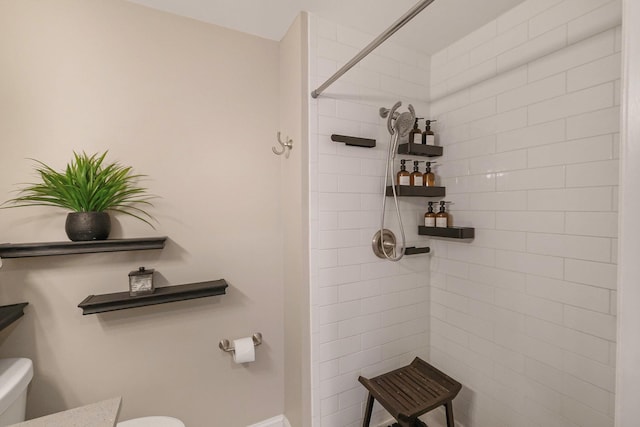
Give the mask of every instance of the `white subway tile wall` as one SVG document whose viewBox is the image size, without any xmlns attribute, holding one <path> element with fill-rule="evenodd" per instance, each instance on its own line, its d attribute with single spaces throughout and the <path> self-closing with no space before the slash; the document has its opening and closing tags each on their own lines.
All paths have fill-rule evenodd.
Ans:
<svg viewBox="0 0 640 427">
<path fill-rule="evenodd" d="M 465 385 L 454 405 L 456 419 L 467 427 L 524 426 L 613 427 L 616 272 L 620 50 L 621 1 L 617 0 L 528 0 L 487 25 L 432 56 L 431 111 L 444 153 L 439 171 L 447 189 L 447 198 L 455 201 L 450 210 L 455 223 L 476 227 L 476 237 L 472 243 L 444 242 L 435 246 L 431 257 L 430 361 Z"/>
<path fill-rule="evenodd" d="M 455 403 L 455 418 L 467 427 L 526 426 L 613 427 L 616 294 L 618 147 L 620 89 L 621 9 L 619 0 L 528 0 L 431 57 L 387 42 L 333 85 L 320 98 L 311 102 L 310 167 L 313 425 L 324 427 L 353 427 L 361 425 L 366 390 L 357 382 L 358 375 L 372 376 L 402 366 L 416 356 L 423 356 L 465 385 Z M 472 243 L 425 239 L 415 232 L 424 212 L 425 200 L 402 199 L 400 203 L 409 244 L 432 246 L 432 254 L 412 257 L 396 263 L 379 260 L 371 253 L 370 240 L 379 223 L 386 152 L 389 136 L 377 108 L 390 106 L 398 100 L 415 105 L 419 115 L 439 119 L 434 128 L 445 153 L 439 161 L 438 182 L 446 187 L 454 224 L 476 227 L 476 237 Z M 310 84 L 315 88 L 374 37 L 312 16 L 310 36 Z M 329 141 L 332 132 L 378 139 L 375 149 L 349 147 Z M 376 405 L 372 426 L 389 417 Z M 388 214 L 388 227 L 399 235 L 397 220 Z M 442 413 L 427 417 L 434 425 L 442 425 Z"/>
<path fill-rule="evenodd" d="M 416 356 L 428 358 L 429 328 L 429 255 L 409 256 L 397 263 L 379 259 L 372 252 L 371 239 L 380 225 L 385 164 L 390 136 L 378 111 L 380 107 L 389 108 L 401 99 L 403 112 L 411 102 L 419 117 L 428 117 L 430 57 L 387 42 L 333 85 L 319 98 L 311 103 L 310 183 L 311 187 L 311 250 L 313 425 L 327 427 L 361 425 L 366 391 L 358 381 L 358 375 L 374 376 L 407 364 Z M 376 36 L 348 29 L 312 16 L 310 32 L 311 86 L 316 87 Z M 428 246 L 428 239 L 417 235 L 418 222 L 426 210 L 426 200 L 404 200 L 400 204 L 408 245 Z M 350 147 L 330 141 L 333 133 L 377 139 L 376 148 Z M 389 198 L 386 225 L 400 238 L 398 224 Z M 385 420 L 389 416 L 376 406 L 374 420 Z M 472 117 L 484 111 L 471 108 L 467 113 Z M 482 259 L 483 253 L 472 254 Z"/>
</svg>

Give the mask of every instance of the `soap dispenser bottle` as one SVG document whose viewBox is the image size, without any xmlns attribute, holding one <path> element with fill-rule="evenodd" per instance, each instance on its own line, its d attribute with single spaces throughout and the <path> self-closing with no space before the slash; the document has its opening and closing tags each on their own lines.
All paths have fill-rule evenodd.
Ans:
<svg viewBox="0 0 640 427">
<path fill-rule="evenodd" d="M 426 120 L 425 123 L 425 130 L 422 134 L 422 144 L 434 146 L 435 144 L 435 135 L 433 131 L 431 129 L 431 123 L 436 122 L 436 120 Z"/>
<path fill-rule="evenodd" d="M 446 202 L 444 201 L 440 201 L 440 209 L 438 213 L 436 215 L 436 224 L 435 226 L 439 228 L 445 228 L 449 227 L 449 215 L 446 211 Z"/>
<path fill-rule="evenodd" d="M 421 141 L 422 137 L 422 133 L 419 128 L 418 121 L 422 119 L 423 118 L 415 118 L 414 126 L 409 135 L 409 143 L 414 144 L 419 144 Z"/>
<path fill-rule="evenodd" d="M 419 163 L 422 161 L 414 161 L 414 169 L 412 173 L 410 175 L 410 185 L 413 186 L 423 186 L 423 182 L 424 176 L 419 170 Z"/>
<path fill-rule="evenodd" d="M 430 187 L 434 187 L 436 185 L 435 180 L 435 174 L 432 172 L 431 165 L 437 163 L 435 162 L 426 162 L 426 170 L 423 176 L 423 180 L 424 186 Z"/>
<path fill-rule="evenodd" d="M 433 209 L 433 203 L 435 202 L 429 201 L 428 204 L 428 210 L 424 215 L 424 226 L 427 227 L 435 227 L 436 225 L 436 214 Z"/>
<path fill-rule="evenodd" d="M 407 186 L 411 185 L 410 180 L 410 174 L 406 169 L 406 160 L 402 158 L 401 163 L 401 169 L 397 174 L 397 185 L 403 186 Z"/>
</svg>

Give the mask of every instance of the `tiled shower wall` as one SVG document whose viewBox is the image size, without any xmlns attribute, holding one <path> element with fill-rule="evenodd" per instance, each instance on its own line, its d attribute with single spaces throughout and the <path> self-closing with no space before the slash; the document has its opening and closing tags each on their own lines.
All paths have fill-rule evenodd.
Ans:
<svg viewBox="0 0 640 427">
<path fill-rule="evenodd" d="M 328 89 L 320 98 L 312 101 L 310 123 L 311 247 L 313 415 L 314 426 L 337 427 L 361 425 L 365 390 L 357 380 L 359 375 L 371 376 L 402 366 L 418 355 L 426 357 L 428 352 L 429 308 L 429 255 L 416 255 L 395 263 L 374 257 L 370 242 L 380 222 L 384 171 L 389 139 L 385 121 L 379 117 L 378 108 L 391 106 L 401 99 L 403 112 L 411 102 L 420 116 L 428 114 L 427 105 L 418 101 L 428 99 L 429 58 L 388 42 Z M 316 88 L 376 36 L 358 33 L 311 16 L 310 57 L 311 87 Z M 411 244 L 426 245 L 426 238 L 417 235 L 417 220 L 425 211 L 423 200 L 401 200 L 401 207 L 407 239 Z M 335 134 L 377 139 L 376 148 L 349 147 L 330 141 L 330 135 Z M 387 225 L 399 238 L 400 234 L 388 199 Z"/>
<path fill-rule="evenodd" d="M 454 403 L 456 419 L 468 427 L 532 426 L 559 427 L 613 427 L 616 320 L 616 272 L 621 6 L 619 1 L 585 0 L 529 0 L 431 57 L 431 106 L 445 154 L 438 172 L 452 204 L 453 223 L 477 227 L 474 242 L 439 242 L 434 245 L 431 274 L 430 360 L 466 386 Z"/>
</svg>

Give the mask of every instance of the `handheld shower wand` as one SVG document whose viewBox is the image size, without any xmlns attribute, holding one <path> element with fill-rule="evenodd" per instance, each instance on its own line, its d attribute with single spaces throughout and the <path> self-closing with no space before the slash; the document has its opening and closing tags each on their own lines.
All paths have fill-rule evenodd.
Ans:
<svg viewBox="0 0 640 427">
<path fill-rule="evenodd" d="M 383 190 L 383 197 L 380 230 L 374 235 L 373 242 L 373 249 L 378 257 L 387 259 L 391 261 L 399 261 L 404 255 L 406 244 L 406 240 L 396 192 L 396 184 L 393 172 L 393 161 L 396 156 L 397 148 L 400 137 L 405 137 L 410 130 L 415 120 L 415 110 L 411 104 L 408 105 L 409 112 L 398 113 L 396 110 L 402 105 L 399 100 L 391 109 L 381 108 L 380 113 L 381 117 L 387 118 L 387 128 L 391 135 L 388 154 L 385 171 L 385 176 L 384 187 L 386 189 L 388 181 L 389 175 L 391 175 L 392 190 L 396 213 L 398 220 L 402 238 L 402 245 L 400 249 L 400 254 L 396 255 L 396 245 L 395 236 L 391 231 L 384 228 L 385 213 L 386 207 L 386 197 L 385 190 Z"/>
</svg>

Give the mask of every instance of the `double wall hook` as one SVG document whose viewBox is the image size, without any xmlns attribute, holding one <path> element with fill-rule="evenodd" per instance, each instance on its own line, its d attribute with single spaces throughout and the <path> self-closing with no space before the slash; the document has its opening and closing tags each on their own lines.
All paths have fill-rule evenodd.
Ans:
<svg viewBox="0 0 640 427">
<path fill-rule="evenodd" d="M 285 154 L 285 158 L 289 159 L 290 151 L 293 145 L 293 141 L 294 140 L 290 139 L 287 135 L 285 143 L 281 139 L 281 132 L 277 133 L 278 142 L 281 146 L 281 150 L 276 149 L 276 147 L 272 147 L 272 150 L 274 154 L 279 155 Z"/>
</svg>

